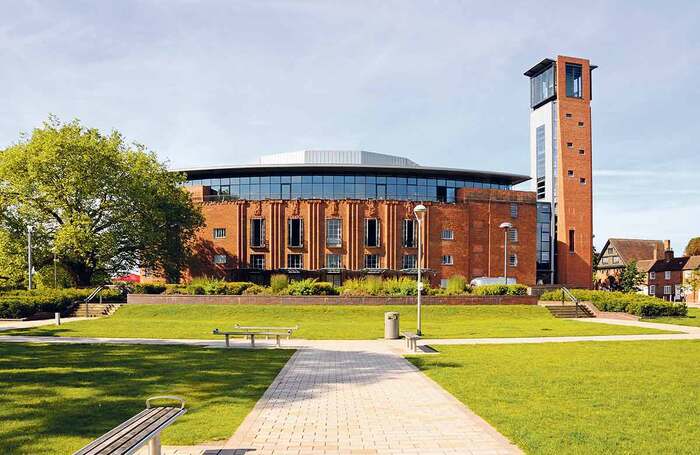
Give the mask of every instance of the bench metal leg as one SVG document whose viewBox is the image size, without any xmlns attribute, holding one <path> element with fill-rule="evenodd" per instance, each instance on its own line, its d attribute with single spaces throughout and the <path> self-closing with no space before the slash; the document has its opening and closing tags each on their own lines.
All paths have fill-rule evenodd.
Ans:
<svg viewBox="0 0 700 455">
<path fill-rule="evenodd" d="M 230 347 L 229 339 L 229 335 L 227 335 L 229 334 L 225 335 L 225 343 L 226 347 Z"/>
<path fill-rule="evenodd" d="M 278 335 L 276 335 L 276 345 L 277 347 L 281 347 L 280 336 Z"/>
<path fill-rule="evenodd" d="M 252 334 L 250 335 L 251 347 L 255 347 L 255 336 L 256 335 Z"/>
<path fill-rule="evenodd" d="M 149 455 L 161 455 L 161 447 L 160 434 L 158 434 L 149 440 Z"/>
</svg>

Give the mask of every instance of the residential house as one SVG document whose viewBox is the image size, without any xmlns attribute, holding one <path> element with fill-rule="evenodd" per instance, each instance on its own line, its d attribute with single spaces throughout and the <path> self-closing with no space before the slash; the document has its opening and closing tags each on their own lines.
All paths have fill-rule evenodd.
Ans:
<svg viewBox="0 0 700 455">
<path fill-rule="evenodd" d="M 636 261 L 638 270 L 646 275 L 650 268 L 659 258 L 663 257 L 664 251 L 664 242 L 659 240 L 631 239 L 609 238 L 601 251 L 595 275 L 596 283 L 598 287 L 610 289 L 616 289 L 619 285 L 620 276 L 623 270 L 631 263 Z"/>
</svg>

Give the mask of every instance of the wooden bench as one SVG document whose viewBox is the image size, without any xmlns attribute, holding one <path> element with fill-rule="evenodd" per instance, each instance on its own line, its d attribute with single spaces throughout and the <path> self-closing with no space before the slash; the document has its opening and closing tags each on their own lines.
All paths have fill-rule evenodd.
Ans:
<svg viewBox="0 0 700 455">
<path fill-rule="evenodd" d="M 251 344 L 251 347 L 255 347 L 255 336 L 264 336 L 267 338 L 274 336 L 276 340 L 276 346 L 278 347 L 282 346 L 280 340 L 283 336 L 287 337 L 290 335 L 286 332 L 280 332 L 262 331 L 248 330 L 226 331 L 220 331 L 217 327 L 212 333 L 216 335 L 223 335 L 225 338 L 225 343 L 226 347 L 230 347 L 230 336 L 242 336 L 250 340 Z"/>
<path fill-rule="evenodd" d="M 127 455 L 134 454 L 148 442 L 149 448 L 149 455 L 161 455 L 160 433 L 186 412 L 184 399 L 174 396 L 154 396 L 146 400 L 146 409 L 137 414 L 110 431 L 74 453 L 74 455 Z M 172 400 L 179 401 L 180 406 L 151 406 L 152 400 Z"/>
<path fill-rule="evenodd" d="M 407 349 L 414 351 L 412 352 L 417 352 L 417 341 L 422 337 L 414 333 L 408 332 L 402 332 L 401 334 L 404 338 L 406 342 L 406 345 Z"/>
</svg>

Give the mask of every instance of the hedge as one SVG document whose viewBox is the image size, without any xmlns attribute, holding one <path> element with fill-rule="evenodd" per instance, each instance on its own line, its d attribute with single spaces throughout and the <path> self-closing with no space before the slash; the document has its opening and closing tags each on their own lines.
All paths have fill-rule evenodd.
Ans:
<svg viewBox="0 0 700 455">
<path fill-rule="evenodd" d="M 50 289 L 52 290 L 11 291 L 0 294 L 0 319 L 15 319 L 29 317 L 39 312 L 47 312 L 51 313 L 58 312 L 65 315 L 71 311 L 75 303 L 86 298 L 92 293 L 94 289 Z M 103 301 L 117 301 L 121 296 L 120 292 L 116 290 L 106 289 L 102 291 Z"/>
<path fill-rule="evenodd" d="M 599 291 L 575 289 L 570 291 L 578 299 L 582 301 L 591 301 L 600 311 L 617 312 L 625 312 L 642 317 L 675 316 L 687 316 L 687 306 L 683 303 L 675 303 L 666 301 L 655 297 L 642 294 L 632 293 L 625 293 L 617 291 Z M 550 291 L 541 295 L 540 300 L 551 301 L 556 301 L 561 300 L 561 291 Z"/>
</svg>

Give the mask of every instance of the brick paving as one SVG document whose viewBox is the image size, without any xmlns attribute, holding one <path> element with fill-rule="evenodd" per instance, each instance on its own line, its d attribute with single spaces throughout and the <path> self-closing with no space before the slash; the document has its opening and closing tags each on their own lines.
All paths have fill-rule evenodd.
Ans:
<svg viewBox="0 0 700 455">
<path fill-rule="evenodd" d="M 241 426 L 224 447 L 236 454 L 248 451 L 258 454 L 455 454 L 505 454 L 521 452 L 485 422 L 421 373 L 386 344 L 374 342 L 316 342 L 315 346 L 298 350 Z"/>
</svg>

